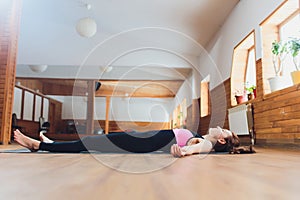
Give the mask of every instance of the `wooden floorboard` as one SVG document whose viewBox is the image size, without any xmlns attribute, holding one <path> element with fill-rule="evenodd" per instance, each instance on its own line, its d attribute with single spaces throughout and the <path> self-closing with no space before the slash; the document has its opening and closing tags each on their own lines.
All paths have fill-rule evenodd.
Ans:
<svg viewBox="0 0 300 200">
<path fill-rule="evenodd" d="M 258 154 L 244 155 L 213 154 L 209 155 L 196 155 L 176 160 L 167 154 L 62 154 L 40 153 L 0 153 L 0 175 L 1 179 L 0 194 L 0 199 L 46 199 L 129 199 L 148 200 L 167 199 L 198 199 L 299 199 L 300 195 L 299 183 L 300 173 L 300 152 L 294 151 L 285 151 L 265 149 L 258 149 Z"/>
</svg>

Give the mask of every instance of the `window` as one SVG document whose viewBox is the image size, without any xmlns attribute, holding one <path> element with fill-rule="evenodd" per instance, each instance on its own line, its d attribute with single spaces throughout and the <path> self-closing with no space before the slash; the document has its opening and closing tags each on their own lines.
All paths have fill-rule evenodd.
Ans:
<svg viewBox="0 0 300 200">
<path fill-rule="evenodd" d="M 38 94 L 31 90 L 24 87 L 16 86 L 15 88 L 14 95 L 15 93 L 14 98 L 13 113 L 15 113 L 16 114 L 18 119 L 38 122 L 40 117 L 44 117 L 46 121 L 48 121 L 49 115 L 49 109 L 50 99 L 44 96 Z"/>
<path fill-rule="evenodd" d="M 299 12 L 297 12 L 285 21 L 279 26 L 280 40 L 287 41 L 292 38 L 300 38 L 300 16 Z M 291 56 L 287 56 L 285 60 L 284 65 L 286 70 L 283 71 L 283 73 L 288 75 L 295 70 L 294 64 Z"/>
<path fill-rule="evenodd" d="M 251 86 L 256 86 L 256 71 L 255 56 L 255 52 L 254 48 L 251 48 L 248 53 L 248 58 L 246 70 L 246 78 L 245 83 Z"/>
<path fill-rule="evenodd" d="M 209 93 L 209 88 L 210 76 L 208 76 L 203 80 L 201 82 L 201 87 L 200 85 L 201 90 L 200 97 L 200 109 L 201 117 L 204 117 L 209 115 L 210 113 L 210 107 L 209 98 L 210 100 Z"/>
<path fill-rule="evenodd" d="M 298 10 L 294 15 L 293 15 L 286 21 L 280 26 L 280 35 L 281 39 L 286 40 L 290 38 L 291 37 L 295 37 L 299 38 L 300 36 L 300 15 Z"/>
<path fill-rule="evenodd" d="M 40 117 L 41 117 L 41 111 L 42 101 L 42 97 L 38 95 L 36 95 L 35 98 L 35 108 L 34 121 L 37 122 L 38 122 Z"/>
<path fill-rule="evenodd" d="M 23 90 L 16 87 L 14 89 L 14 97 L 13 112 L 14 113 L 17 115 L 17 119 L 21 119 L 22 115 L 21 117 L 22 103 L 23 105 L 22 98 L 22 94 Z"/>
<path fill-rule="evenodd" d="M 182 99 L 184 100 L 174 109 L 173 114 L 173 120 L 171 120 L 173 124 L 172 125 L 171 127 L 174 128 L 186 128 L 187 112 L 187 104 L 186 99 Z"/>
<path fill-rule="evenodd" d="M 246 88 L 256 88 L 256 65 L 255 42 L 255 34 L 253 30 L 250 34 L 249 34 L 234 48 L 232 65 L 231 80 L 231 105 L 236 105 L 237 103 L 235 96 L 244 96 L 242 101 L 248 101 L 247 93 L 250 93 L 250 91 L 247 92 Z"/>
<path fill-rule="evenodd" d="M 300 31 L 299 0 L 285 0 L 274 12 L 263 21 L 260 25 L 262 36 L 262 42 L 263 52 L 262 63 L 263 93 L 267 94 L 271 92 L 271 88 L 268 79 L 275 76 L 272 59 L 273 56 L 271 50 L 273 41 L 285 41 L 293 37 L 300 37 Z M 281 75 L 283 75 L 285 82 L 281 84 L 283 88 L 288 87 L 292 85 L 291 77 L 290 76 L 290 72 L 295 70 L 294 65 L 290 56 L 287 56 L 283 63 L 283 69 Z"/>
<path fill-rule="evenodd" d="M 186 128 L 187 112 L 187 106 L 186 97 L 182 102 L 180 106 L 181 107 L 180 126 L 182 128 Z"/>
<path fill-rule="evenodd" d="M 48 121 L 49 107 L 49 99 L 45 98 L 43 98 L 43 114 L 42 112 L 43 116 L 44 120 L 45 118 L 45 121 Z"/>
<path fill-rule="evenodd" d="M 178 105 L 173 112 L 173 128 L 179 128 L 180 126 L 180 116 L 179 118 L 180 110 L 180 106 Z"/>
<path fill-rule="evenodd" d="M 34 98 L 34 94 L 30 92 L 26 91 L 25 90 L 24 99 L 24 103 L 23 116 L 23 120 L 25 120 L 32 121 L 33 119 L 33 107 L 34 103 L 33 103 Z"/>
</svg>

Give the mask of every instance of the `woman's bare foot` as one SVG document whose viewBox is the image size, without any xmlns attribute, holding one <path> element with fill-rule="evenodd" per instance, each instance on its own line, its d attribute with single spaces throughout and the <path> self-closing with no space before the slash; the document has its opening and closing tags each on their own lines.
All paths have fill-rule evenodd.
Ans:
<svg viewBox="0 0 300 200">
<path fill-rule="evenodd" d="M 38 151 L 40 145 L 40 141 L 33 139 L 24 135 L 18 130 L 17 130 L 15 131 L 14 132 L 14 141 L 15 141 L 22 146 L 29 149 L 30 151 L 35 152 L 33 151 Z"/>
<path fill-rule="evenodd" d="M 55 142 L 45 136 L 43 133 L 43 131 L 40 131 L 40 133 L 39 137 L 42 142 L 47 143 L 52 143 Z"/>
</svg>

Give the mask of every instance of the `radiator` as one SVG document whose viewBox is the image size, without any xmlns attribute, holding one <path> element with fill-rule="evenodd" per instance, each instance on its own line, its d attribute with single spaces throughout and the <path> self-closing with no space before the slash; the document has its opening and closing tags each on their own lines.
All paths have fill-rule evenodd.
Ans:
<svg viewBox="0 0 300 200">
<path fill-rule="evenodd" d="M 230 130 L 237 134 L 238 135 L 250 135 L 251 139 L 252 138 L 253 132 L 253 121 L 252 108 L 251 104 L 244 104 L 228 109 L 228 114 L 229 126 Z"/>
</svg>

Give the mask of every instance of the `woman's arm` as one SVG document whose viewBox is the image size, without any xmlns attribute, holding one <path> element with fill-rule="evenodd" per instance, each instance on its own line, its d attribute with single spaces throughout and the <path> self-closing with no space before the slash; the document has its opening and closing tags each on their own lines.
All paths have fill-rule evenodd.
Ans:
<svg viewBox="0 0 300 200">
<path fill-rule="evenodd" d="M 212 144 L 210 141 L 202 139 L 199 143 L 188 146 L 180 147 L 176 144 L 172 145 L 171 150 L 171 154 L 175 157 L 181 157 L 191 155 L 197 153 L 209 153 L 212 149 Z"/>
</svg>

